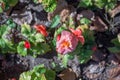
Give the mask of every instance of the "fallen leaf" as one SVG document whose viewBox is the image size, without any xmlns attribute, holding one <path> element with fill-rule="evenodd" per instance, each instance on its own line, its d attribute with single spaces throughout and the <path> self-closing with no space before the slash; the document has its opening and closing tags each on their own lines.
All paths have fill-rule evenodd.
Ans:
<svg viewBox="0 0 120 80">
<path fill-rule="evenodd" d="M 120 62 L 120 53 L 115 53 L 115 56 L 117 57 L 119 64 Z"/>
<path fill-rule="evenodd" d="M 97 16 L 96 18 L 95 16 L 95 21 L 91 22 L 94 24 L 90 26 L 90 30 L 94 30 L 97 31 L 102 32 L 108 29 L 107 25 L 103 22 L 101 18 Z"/>
<path fill-rule="evenodd" d="M 114 17 L 116 14 L 120 13 L 120 5 L 117 5 L 114 9 L 109 12 L 109 14 L 112 16 L 110 17 Z"/>
<path fill-rule="evenodd" d="M 58 76 L 59 77 L 63 80 L 75 80 L 76 79 L 76 75 L 75 74 L 72 70 L 72 69 L 69 68 L 61 72 Z"/>
<path fill-rule="evenodd" d="M 89 19 L 90 20 L 94 20 L 95 15 L 93 14 L 95 13 L 90 10 L 84 10 L 77 15 L 77 20 L 81 20 L 79 19 L 83 17 Z"/>
<path fill-rule="evenodd" d="M 110 78 L 107 80 L 117 80 L 119 79 L 115 79 L 119 76 L 120 76 L 120 67 L 119 66 L 114 68 L 113 68 L 108 71 Z"/>
<path fill-rule="evenodd" d="M 73 12 L 75 10 L 73 6 L 68 6 L 68 7 L 64 9 L 60 12 L 60 16 L 61 22 L 63 22 L 67 21 L 68 18 L 71 12 Z"/>
<path fill-rule="evenodd" d="M 103 61 L 98 64 L 92 64 L 85 69 L 84 74 L 85 74 L 87 78 L 92 79 L 90 80 L 97 79 L 99 76 L 100 78 L 100 76 L 105 68 L 105 62 Z"/>
</svg>

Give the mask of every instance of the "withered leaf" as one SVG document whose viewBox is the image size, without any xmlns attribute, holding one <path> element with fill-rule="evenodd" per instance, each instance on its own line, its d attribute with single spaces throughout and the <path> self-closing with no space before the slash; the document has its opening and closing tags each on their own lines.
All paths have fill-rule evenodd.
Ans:
<svg viewBox="0 0 120 80">
<path fill-rule="evenodd" d="M 75 10 L 73 6 L 68 6 L 68 7 L 64 9 L 60 12 L 60 16 L 61 22 L 65 22 L 68 18 L 71 12 L 73 12 Z"/>
<path fill-rule="evenodd" d="M 117 57 L 119 64 L 120 62 L 120 53 L 115 53 L 115 56 Z"/>
<path fill-rule="evenodd" d="M 84 10 L 78 14 L 79 16 L 78 17 L 82 17 L 86 18 L 90 20 L 94 20 L 95 15 L 94 17 L 94 12 L 93 12 L 90 10 Z M 80 18 L 78 18 L 78 19 L 79 19 Z"/>
<path fill-rule="evenodd" d="M 94 24 L 90 26 L 90 30 L 93 30 L 101 32 L 105 31 L 109 28 L 107 26 L 100 17 L 96 16 L 95 19 L 95 21 L 91 22 Z"/>
<path fill-rule="evenodd" d="M 58 76 L 63 80 L 75 80 L 76 79 L 76 75 L 75 74 L 72 70 L 72 69 L 69 68 L 61 72 Z"/>
<path fill-rule="evenodd" d="M 105 61 L 101 62 L 98 64 L 91 64 L 84 72 L 84 73 L 88 78 L 93 80 L 94 79 L 98 78 L 102 73 L 102 71 L 103 71 L 105 67 L 103 66 L 105 66 L 105 62 L 103 62 Z"/>
<path fill-rule="evenodd" d="M 120 76 L 120 66 L 113 68 L 108 71 L 110 77 L 109 80 L 118 80 L 116 78 Z"/>
<path fill-rule="evenodd" d="M 118 5 L 114 8 L 114 9 L 109 12 L 109 14 L 112 16 L 110 17 L 114 17 L 116 14 L 120 13 L 120 4 Z"/>
</svg>

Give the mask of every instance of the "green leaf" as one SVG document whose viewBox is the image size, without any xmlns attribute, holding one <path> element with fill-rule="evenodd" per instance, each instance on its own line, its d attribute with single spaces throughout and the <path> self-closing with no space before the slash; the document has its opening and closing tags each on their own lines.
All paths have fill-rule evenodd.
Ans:
<svg viewBox="0 0 120 80">
<path fill-rule="evenodd" d="M 81 0 L 79 4 L 80 7 L 83 7 L 88 8 L 93 5 L 92 0 Z"/>
<path fill-rule="evenodd" d="M 113 53 L 119 53 L 120 52 L 120 48 L 114 47 L 110 48 L 108 48 L 109 51 Z"/>
<path fill-rule="evenodd" d="M 114 39 L 110 42 L 114 43 L 114 47 L 112 47 L 108 48 L 111 52 L 116 53 L 120 52 L 120 43 L 118 39 L 116 38 Z"/>
<path fill-rule="evenodd" d="M 50 24 L 50 28 L 54 28 L 57 27 L 60 22 L 60 17 L 61 16 L 57 15 L 53 18 L 51 25 Z"/>
<path fill-rule="evenodd" d="M 36 34 L 35 35 L 36 42 L 44 42 L 45 40 L 44 36 L 42 34 L 38 33 Z"/>
<path fill-rule="evenodd" d="M 60 35 L 62 31 L 67 29 L 66 26 L 62 25 L 64 26 L 62 26 L 55 31 L 54 37 L 56 38 L 56 37 L 59 33 Z"/>
<path fill-rule="evenodd" d="M 3 11 L 2 7 L 0 7 L 0 13 L 4 12 Z"/>
<path fill-rule="evenodd" d="M 51 70 L 46 70 L 45 76 L 46 78 L 46 80 L 55 80 L 55 72 Z"/>
<path fill-rule="evenodd" d="M 106 1 L 104 0 L 96 0 L 95 3 L 95 4 L 98 8 L 103 9 L 106 3 Z"/>
<path fill-rule="evenodd" d="M 24 47 L 24 42 L 20 42 L 17 47 L 17 51 L 20 55 L 25 56 L 27 55 L 27 48 Z"/>
<path fill-rule="evenodd" d="M 67 67 L 67 64 L 69 59 L 69 55 L 67 54 L 65 54 L 62 58 L 62 62 L 64 67 Z"/>
<path fill-rule="evenodd" d="M 37 78 L 33 80 L 47 80 L 44 74 L 39 75 L 41 76 L 35 77 Z"/>
<path fill-rule="evenodd" d="M 5 42 L 3 39 L 0 39 L 0 48 L 5 48 L 6 43 Z"/>
<path fill-rule="evenodd" d="M 47 71 L 46 70 L 45 68 L 40 68 L 41 70 L 40 69 L 39 73 L 43 74 Z"/>
<path fill-rule="evenodd" d="M 23 24 L 21 27 L 21 32 L 25 37 L 29 37 L 27 36 L 30 35 L 31 31 L 30 25 L 26 24 Z"/>
<path fill-rule="evenodd" d="M 94 51 L 90 50 L 85 49 L 87 50 L 82 50 L 79 54 L 79 60 L 81 64 L 86 63 L 89 59 L 90 61 L 90 58 L 93 53 L 93 52 Z"/>
<path fill-rule="evenodd" d="M 120 50 L 120 44 L 118 39 L 116 38 L 114 39 L 110 42 L 114 43 L 115 47 L 119 48 Z"/>
<path fill-rule="evenodd" d="M 6 23 L 7 23 L 7 25 L 11 28 L 15 28 L 16 25 L 13 20 L 9 19 L 8 19 Z"/>
<path fill-rule="evenodd" d="M 20 79 L 18 80 L 55 80 L 55 72 L 51 70 L 46 69 L 42 64 L 42 66 L 40 65 L 36 66 L 33 68 L 34 69 L 26 72 L 24 72 L 20 75 Z"/>
<path fill-rule="evenodd" d="M 31 48 L 34 54 L 32 55 L 35 57 L 40 54 L 42 54 L 46 53 L 51 50 L 49 45 L 45 43 L 38 43 L 36 45 L 32 46 L 31 47 Z"/>
<path fill-rule="evenodd" d="M 43 5 L 45 10 L 47 11 L 45 12 L 53 12 L 55 10 L 57 5 L 57 1 L 55 0 L 42 0 L 42 5 Z"/>
<path fill-rule="evenodd" d="M 82 18 L 80 21 L 81 24 L 86 24 L 88 25 L 92 22 L 90 20 L 86 18 Z"/>
<path fill-rule="evenodd" d="M 18 2 L 18 0 L 9 0 L 7 1 L 10 6 L 15 6 Z"/>
<path fill-rule="evenodd" d="M 5 25 L 1 25 L 0 28 L 0 37 L 4 34 L 7 29 L 7 26 Z"/>
<path fill-rule="evenodd" d="M 32 78 L 31 73 L 32 72 L 25 72 L 20 75 L 20 79 L 18 80 L 31 80 L 31 76 Z"/>
</svg>

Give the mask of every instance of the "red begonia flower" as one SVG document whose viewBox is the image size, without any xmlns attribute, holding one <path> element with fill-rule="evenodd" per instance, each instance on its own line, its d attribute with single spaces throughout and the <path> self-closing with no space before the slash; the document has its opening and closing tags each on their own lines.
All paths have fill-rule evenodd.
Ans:
<svg viewBox="0 0 120 80">
<path fill-rule="evenodd" d="M 35 25 L 34 28 L 40 33 L 44 36 L 46 36 L 44 37 L 48 36 L 48 34 L 46 30 L 45 26 L 41 25 Z"/>
<path fill-rule="evenodd" d="M 70 31 L 77 37 L 79 41 L 83 44 L 85 43 L 85 40 L 82 34 L 82 30 L 78 28 L 79 29 L 74 30 L 73 28 L 70 28 Z"/>
<path fill-rule="evenodd" d="M 24 42 L 24 47 L 28 49 L 30 48 L 30 43 L 27 41 Z"/>
<path fill-rule="evenodd" d="M 70 32 L 68 31 L 62 31 L 61 35 L 60 40 L 57 40 L 56 45 L 56 50 L 57 52 L 62 54 L 66 54 L 75 50 L 78 43 L 78 40 L 76 36 Z"/>
</svg>

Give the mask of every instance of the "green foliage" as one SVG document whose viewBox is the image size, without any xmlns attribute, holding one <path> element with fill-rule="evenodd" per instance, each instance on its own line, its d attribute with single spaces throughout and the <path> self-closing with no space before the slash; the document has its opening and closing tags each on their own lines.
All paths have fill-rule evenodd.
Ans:
<svg viewBox="0 0 120 80">
<path fill-rule="evenodd" d="M 84 7 L 90 9 L 97 9 L 95 8 L 106 9 L 104 10 L 108 11 L 112 9 L 116 6 L 117 0 L 81 0 L 79 5 L 80 7 Z"/>
<path fill-rule="evenodd" d="M 0 7 L 0 13 L 4 12 L 3 11 L 2 7 Z"/>
<path fill-rule="evenodd" d="M 20 55 L 25 56 L 27 55 L 27 48 L 24 48 L 24 42 L 20 42 L 17 47 L 17 50 Z"/>
<path fill-rule="evenodd" d="M 54 36 L 56 40 L 56 36 L 62 32 L 62 31 L 67 29 L 66 24 L 63 24 L 61 27 L 56 30 Z"/>
<path fill-rule="evenodd" d="M 69 54 L 63 55 L 59 54 L 58 57 L 62 59 L 62 63 L 63 67 L 65 67 L 66 69 L 68 62 L 70 54 L 69 56 Z"/>
<path fill-rule="evenodd" d="M 25 24 L 24 23 L 21 27 L 21 31 L 22 35 L 26 37 L 26 38 L 30 36 L 29 35 L 31 34 L 31 29 L 29 25 Z"/>
<path fill-rule="evenodd" d="M 12 6 L 12 7 L 16 5 L 17 4 L 19 0 L 0 0 L 1 3 L 4 3 L 5 10 L 9 9 L 10 6 Z"/>
<path fill-rule="evenodd" d="M 117 0 L 96 0 L 95 3 L 96 6 L 101 9 L 104 8 L 105 8 L 106 11 L 108 11 L 112 9 L 116 6 Z"/>
<path fill-rule="evenodd" d="M 13 42 L 7 39 L 7 34 L 9 34 L 10 30 L 12 29 L 10 27 L 7 27 L 7 25 L 2 25 L 0 26 L 0 52 L 2 52 L 2 53 L 8 53 L 9 52 L 9 53 L 12 53 L 15 52 L 16 47 L 14 45 Z M 13 47 L 14 46 L 14 47 Z"/>
<path fill-rule="evenodd" d="M 92 48 L 95 44 L 94 38 L 93 31 L 91 31 L 89 30 L 87 25 L 85 24 L 86 25 L 82 25 L 77 28 L 79 28 L 84 32 L 82 33 L 84 37 L 85 41 L 84 45 L 83 45 L 80 43 L 79 42 L 75 50 L 74 51 L 67 54 L 63 55 L 58 54 L 58 56 L 61 60 L 62 58 L 62 63 L 64 67 L 68 67 L 67 66 L 69 60 L 74 58 L 74 54 L 75 55 L 78 57 L 79 61 L 81 64 L 85 63 L 90 60 L 91 56 L 93 53 Z M 59 29 L 62 28 L 61 26 L 58 30 L 57 32 L 56 30 L 56 34 L 60 34 L 61 32 L 62 31 L 66 29 Z"/>
<path fill-rule="evenodd" d="M 21 55 L 22 56 L 31 55 L 35 57 L 40 54 L 42 54 L 46 53 L 51 50 L 50 47 L 46 42 L 45 38 L 41 33 L 37 33 L 35 29 L 31 29 L 31 27 L 29 25 L 25 24 L 24 23 L 21 27 L 21 32 L 20 36 L 24 37 L 23 38 L 22 40 L 17 43 L 14 42 L 14 37 L 9 38 L 11 39 L 6 38 L 9 37 L 10 31 L 15 28 L 16 24 L 11 20 L 8 20 L 7 23 L 7 25 L 4 25 L 0 26 L 0 51 L 3 53 L 17 53 Z M 29 41 L 31 48 L 29 49 L 25 48 L 24 43 L 25 45 L 25 41 Z"/>
<path fill-rule="evenodd" d="M 112 43 L 114 43 L 114 47 L 107 48 L 111 51 L 109 52 L 115 53 L 119 53 L 120 51 L 120 43 L 118 39 L 116 39 L 118 38 L 114 39 L 113 38 Z"/>
<path fill-rule="evenodd" d="M 45 43 L 36 43 L 38 44 L 33 44 L 35 45 L 31 46 L 31 50 L 29 51 L 31 51 L 33 56 L 35 57 L 40 54 L 43 54 L 51 50 L 49 45 Z"/>
<path fill-rule="evenodd" d="M 6 23 L 8 27 L 13 28 L 17 27 L 16 26 L 16 24 L 12 21 L 14 20 L 8 19 Z"/>
<path fill-rule="evenodd" d="M 81 50 L 81 52 L 79 53 L 79 57 L 78 57 L 81 64 L 88 62 L 90 60 L 91 56 L 93 53 L 93 51 L 89 49 L 84 50 L 86 49 Z"/>
<path fill-rule="evenodd" d="M 33 36 L 35 36 L 35 42 L 45 42 L 45 39 L 43 35 L 39 33 L 35 33 L 37 34 Z"/>
<path fill-rule="evenodd" d="M 91 22 L 90 20 L 86 18 L 82 18 L 81 20 L 80 18 L 80 23 L 83 24 L 89 25 Z"/>
<path fill-rule="evenodd" d="M 93 5 L 92 1 L 94 0 L 81 0 L 79 4 L 80 7 L 83 7 L 88 8 L 92 6 Z"/>
<path fill-rule="evenodd" d="M 11 6 L 15 6 L 18 2 L 18 0 L 4 0 L 8 2 L 7 3 Z"/>
<path fill-rule="evenodd" d="M 24 46 L 23 42 L 20 42 L 17 48 L 19 54 L 23 56 L 25 56 L 29 54 L 30 54 L 35 57 L 40 54 L 43 54 L 51 50 L 49 45 L 46 43 L 44 42 L 46 41 L 44 36 L 40 33 L 37 33 L 35 29 L 31 29 L 31 27 L 27 24 L 23 24 L 21 27 L 21 32 L 22 36 L 26 38 L 27 42 L 28 40 L 31 46 L 31 48 L 26 50 L 26 48 Z"/>
<path fill-rule="evenodd" d="M 44 8 L 46 11 L 47 12 L 52 12 L 56 9 L 57 3 L 57 1 L 55 0 L 42 0 L 42 4 Z"/>
<path fill-rule="evenodd" d="M 33 69 L 33 70 L 25 72 L 24 72 L 20 75 L 20 79 L 18 80 L 55 80 L 55 72 L 51 70 L 45 68 L 44 65 L 37 65 L 39 66 L 35 66 Z"/>
<path fill-rule="evenodd" d="M 60 17 L 61 16 L 57 15 L 53 18 L 51 25 L 50 24 L 50 28 L 54 28 L 57 27 L 57 26 L 60 22 Z"/>
</svg>

